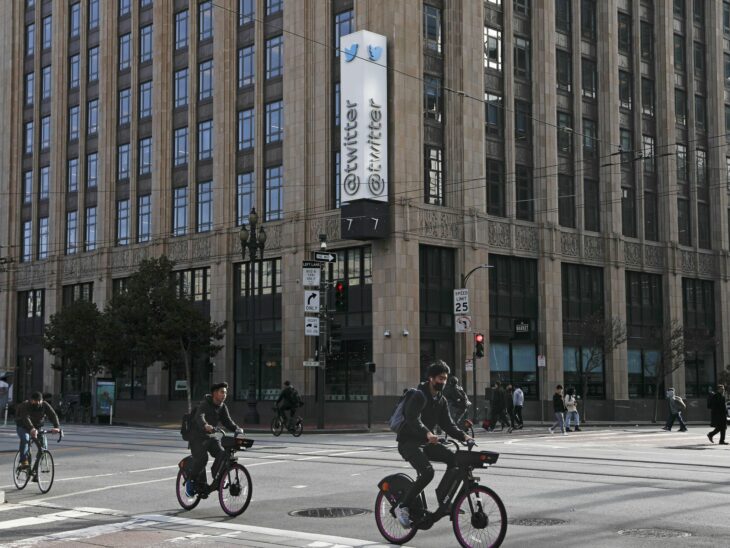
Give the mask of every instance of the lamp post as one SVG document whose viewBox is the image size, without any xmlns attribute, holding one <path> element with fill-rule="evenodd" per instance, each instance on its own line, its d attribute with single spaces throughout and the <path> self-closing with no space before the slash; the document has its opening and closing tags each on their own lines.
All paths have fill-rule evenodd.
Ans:
<svg viewBox="0 0 730 548">
<path fill-rule="evenodd" d="M 256 364 L 257 365 L 255 348 L 256 344 L 255 333 L 255 267 L 258 255 L 259 265 L 263 256 L 266 239 L 266 234 L 262 226 L 257 228 L 258 216 L 253 206 L 248 217 L 248 228 L 242 224 L 239 235 L 242 259 L 246 260 L 246 248 L 249 252 L 248 271 L 250 278 L 248 296 L 249 328 L 250 334 L 250 368 L 251 376 L 247 403 L 249 408 L 245 418 L 247 424 L 259 424 L 260 418 L 257 408 Z"/>
</svg>

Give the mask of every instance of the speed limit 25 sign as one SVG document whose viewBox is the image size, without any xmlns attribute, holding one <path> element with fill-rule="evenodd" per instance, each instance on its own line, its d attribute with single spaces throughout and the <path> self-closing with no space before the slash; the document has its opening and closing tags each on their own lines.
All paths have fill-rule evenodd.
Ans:
<svg viewBox="0 0 730 548">
<path fill-rule="evenodd" d="M 468 289 L 454 289 L 453 297 L 454 305 L 454 315 L 464 315 L 470 313 L 469 296 Z"/>
</svg>

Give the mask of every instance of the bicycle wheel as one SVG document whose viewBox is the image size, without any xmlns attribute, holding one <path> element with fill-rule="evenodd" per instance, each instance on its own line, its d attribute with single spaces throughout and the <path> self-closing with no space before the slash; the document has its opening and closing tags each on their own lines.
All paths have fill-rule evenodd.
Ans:
<svg viewBox="0 0 730 548">
<path fill-rule="evenodd" d="M 477 485 L 462 493 L 453 505 L 452 518 L 454 534 L 462 547 L 467 548 L 477 547 L 496 548 L 500 546 L 505 538 L 507 527 L 507 515 L 503 502 L 495 492 L 485 486 Z"/>
<path fill-rule="evenodd" d="M 295 437 L 300 437 L 303 432 L 303 421 L 301 418 L 297 418 L 294 429 L 292 431 L 292 435 Z"/>
<path fill-rule="evenodd" d="M 41 492 L 42 493 L 46 493 L 51 489 L 55 475 L 55 468 L 52 454 L 46 450 L 43 450 L 38 459 L 36 470 L 36 474 L 38 482 L 38 486 Z"/>
<path fill-rule="evenodd" d="M 243 465 L 234 462 L 221 478 L 219 489 L 219 501 L 222 508 L 227 515 L 234 517 L 240 515 L 246 510 L 250 502 L 252 494 L 252 483 L 249 473 Z"/>
<path fill-rule="evenodd" d="M 188 496 L 186 492 L 186 478 L 182 469 L 178 471 L 176 482 L 176 493 L 178 501 L 182 508 L 186 510 L 191 510 L 197 506 L 200 501 L 200 497 L 197 493 L 191 497 Z"/>
<path fill-rule="evenodd" d="M 271 431 L 274 436 L 280 436 L 283 430 L 283 422 L 280 417 L 274 417 L 272 420 L 271 427 Z"/>
<path fill-rule="evenodd" d="M 30 472 L 29 468 L 20 469 L 20 452 L 18 451 L 15 456 L 13 464 L 13 480 L 15 485 L 17 489 L 22 490 L 27 484 L 30 478 Z"/>
<path fill-rule="evenodd" d="M 409 529 L 404 528 L 399 522 L 392 510 L 393 505 L 388 499 L 382 491 L 379 491 L 375 503 L 375 516 L 376 524 L 381 534 L 389 543 L 396 544 L 402 544 L 411 540 L 417 534 L 417 529 L 414 525 Z"/>
</svg>

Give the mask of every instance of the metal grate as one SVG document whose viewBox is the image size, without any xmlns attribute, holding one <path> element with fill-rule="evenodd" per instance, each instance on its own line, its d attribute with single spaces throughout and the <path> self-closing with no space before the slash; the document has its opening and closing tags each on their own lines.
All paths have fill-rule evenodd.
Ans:
<svg viewBox="0 0 730 548">
<path fill-rule="evenodd" d="M 371 513 L 370 510 L 358 508 L 338 507 L 325 507 L 323 508 L 313 508 L 293 511 L 288 513 L 289 515 L 299 517 L 322 518 L 338 518 L 356 516 Z"/>
</svg>

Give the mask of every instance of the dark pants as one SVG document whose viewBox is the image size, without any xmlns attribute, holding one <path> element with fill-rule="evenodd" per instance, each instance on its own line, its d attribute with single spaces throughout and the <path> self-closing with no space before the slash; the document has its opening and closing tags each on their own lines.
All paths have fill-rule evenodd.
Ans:
<svg viewBox="0 0 730 548">
<path fill-rule="evenodd" d="M 716 428 L 708 434 L 710 437 L 714 437 L 717 433 L 720 433 L 720 438 L 719 442 L 722 443 L 725 441 L 726 431 L 727 427 L 725 425 L 724 427 Z"/>
<path fill-rule="evenodd" d="M 205 480 L 205 469 L 208 459 L 208 452 L 214 459 L 213 469 L 216 470 L 224 455 L 224 450 L 222 447 L 219 439 L 213 437 L 211 438 L 193 438 L 190 443 L 191 453 L 193 458 L 191 468 L 189 472 L 189 477 L 197 481 L 200 476 Z"/>
<path fill-rule="evenodd" d="M 280 415 L 284 418 L 286 418 L 286 411 L 289 411 L 289 424 L 293 424 L 295 415 L 296 407 L 289 403 L 282 402 L 277 405 Z"/>
<path fill-rule="evenodd" d="M 434 476 L 434 470 L 430 461 L 442 462 L 447 464 L 447 471 L 444 478 L 448 476 L 448 470 L 454 468 L 456 464 L 454 454 L 441 444 L 428 444 L 424 446 L 416 442 L 399 442 L 398 446 L 398 450 L 401 456 L 413 466 L 417 473 L 417 477 L 410 489 L 401 502 L 402 506 L 410 507 L 414 501 L 423 490 L 432 480 Z"/>
<path fill-rule="evenodd" d="M 496 423 L 499 421 L 504 429 L 505 425 L 509 427 L 511 426 L 511 420 L 505 408 L 500 409 L 494 409 L 491 415 L 491 424 L 490 428 L 493 429 L 496 427 Z"/>
<path fill-rule="evenodd" d="M 515 406 L 514 409 L 514 423 L 515 427 L 519 426 L 520 428 L 523 424 L 522 412 L 523 406 Z"/>
<path fill-rule="evenodd" d="M 667 419 L 665 426 L 668 430 L 671 430 L 675 420 L 679 420 L 678 421 L 680 425 L 680 430 L 686 429 L 686 425 L 683 419 L 682 412 L 680 411 L 676 413 L 670 413 Z"/>
</svg>

